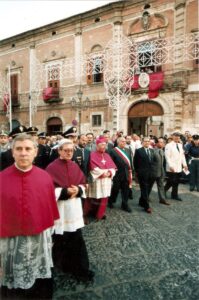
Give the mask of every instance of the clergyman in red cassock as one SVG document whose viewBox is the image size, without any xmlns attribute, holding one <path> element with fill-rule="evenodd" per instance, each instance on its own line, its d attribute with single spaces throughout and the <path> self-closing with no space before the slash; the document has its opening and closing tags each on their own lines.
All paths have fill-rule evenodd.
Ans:
<svg viewBox="0 0 199 300">
<path fill-rule="evenodd" d="M 13 165 L 7 168 L 0 173 L 0 254 L 2 274 L 1 279 L 1 288 L 2 298 L 6 297 L 10 299 L 15 298 L 19 296 L 37 298 L 47 297 L 52 298 L 52 290 L 51 269 L 53 265 L 51 253 L 51 228 L 54 224 L 54 220 L 59 218 L 52 179 L 47 172 L 37 167 L 32 165 L 32 163 L 37 153 L 37 148 L 31 136 L 24 134 L 20 134 L 15 139 L 12 147 L 12 151 L 15 162 Z"/>
</svg>

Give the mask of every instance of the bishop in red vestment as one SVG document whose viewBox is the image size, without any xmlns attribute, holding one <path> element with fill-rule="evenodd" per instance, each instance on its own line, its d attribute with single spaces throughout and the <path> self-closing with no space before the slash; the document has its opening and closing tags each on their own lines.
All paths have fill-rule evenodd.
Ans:
<svg viewBox="0 0 199 300">
<path fill-rule="evenodd" d="M 91 152 L 90 157 L 90 173 L 92 180 L 89 184 L 88 197 L 85 202 L 84 207 L 84 214 L 86 215 L 93 214 L 97 220 L 104 219 L 106 218 L 105 213 L 108 200 L 111 191 L 112 179 L 115 176 L 116 166 L 109 154 L 105 152 L 106 148 L 106 142 L 105 138 L 101 137 L 96 140 L 97 150 L 93 152 Z"/>
</svg>

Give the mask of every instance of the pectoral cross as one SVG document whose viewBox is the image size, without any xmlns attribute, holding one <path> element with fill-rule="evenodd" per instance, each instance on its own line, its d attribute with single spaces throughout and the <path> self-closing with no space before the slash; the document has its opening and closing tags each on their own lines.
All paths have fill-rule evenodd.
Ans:
<svg viewBox="0 0 199 300">
<path fill-rule="evenodd" d="M 103 160 L 102 158 L 101 162 L 104 164 L 106 163 L 106 161 L 102 155 Z"/>
</svg>

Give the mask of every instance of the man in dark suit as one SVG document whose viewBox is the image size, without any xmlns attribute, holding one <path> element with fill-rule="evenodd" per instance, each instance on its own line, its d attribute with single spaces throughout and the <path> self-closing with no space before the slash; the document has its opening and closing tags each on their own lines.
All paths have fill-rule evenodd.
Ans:
<svg viewBox="0 0 199 300">
<path fill-rule="evenodd" d="M 89 164 L 90 152 L 87 148 L 86 150 L 87 140 L 87 138 L 85 134 L 78 135 L 77 146 L 74 152 L 72 160 L 76 162 L 79 166 L 82 171 L 86 177 L 87 179 L 89 172 Z"/>
<path fill-rule="evenodd" d="M 38 150 L 36 158 L 35 156 L 34 165 L 35 165 L 43 169 L 45 169 L 48 165 L 50 161 L 49 160 L 50 153 L 51 149 L 46 143 L 46 139 L 47 137 L 45 132 L 40 132 L 42 133 L 38 134 L 38 139 L 37 141 L 38 145 Z"/>
<path fill-rule="evenodd" d="M 123 137 L 119 137 L 117 140 L 117 144 L 118 146 L 112 149 L 110 153 L 110 155 L 117 167 L 116 175 L 114 176 L 113 181 L 113 185 L 111 190 L 111 194 L 109 198 L 109 207 L 113 209 L 113 203 L 116 202 L 117 197 L 119 192 L 119 190 L 121 190 L 122 202 L 121 208 L 125 211 L 129 212 L 130 214 L 131 210 L 131 209 L 128 205 L 129 192 L 129 188 L 132 188 L 132 163 L 131 156 L 129 150 L 130 149 L 125 148 L 126 144 L 126 139 Z"/>
<path fill-rule="evenodd" d="M 6 168 L 10 166 L 14 163 L 14 159 L 12 153 L 11 147 L 9 147 L 6 151 L 2 153 L 1 158 L 0 170 L 4 170 Z M 9 138 L 10 136 L 13 140 L 18 134 L 25 133 L 26 133 L 27 129 L 25 126 L 21 125 L 20 125 L 16 127 L 9 133 Z"/>
<path fill-rule="evenodd" d="M 114 146 L 112 142 L 110 140 L 110 131 L 108 130 L 104 130 L 103 132 L 103 136 L 106 141 L 106 151 L 109 155 Z"/>
<path fill-rule="evenodd" d="M 159 138 L 155 148 L 154 150 L 154 154 L 153 159 L 151 163 L 151 177 L 155 179 L 153 180 L 155 181 L 151 182 L 150 189 L 151 192 L 154 183 L 156 182 L 157 184 L 158 189 L 159 203 L 166 205 L 170 205 L 170 203 L 166 201 L 165 197 L 164 184 L 165 173 L 165 169 L 164 165 L 165 159 L 164 151 L 163 150 L 165 146 L 165 142 L 163 138 Z"/>
<path fill-rule="evenodd" d="M 150 138 L 146 137 L 144 137 L 142 143 L 143 147 L 140 148 L 135 151 L 134 161 L 134 165 L 135 171 L 137 174 L 141 192 L 141 196 L 139 200 L 139 205 L 142 206 L 147 213 L 151 213 L 153 211 L 152 210 L 149 205 L 149 196 L 151 189 L 151 187 L 155 179 L 153 173 L 151 172 L 152 162 L 154 159 L 154 150 L 150 148 L 149 149 L 150 142 Z"/>
<path fill-rule="evenodd" d="M 91 151 L 90 150 L 86 148 L 87 142 L 88 140 L 86 135 L 82 134 L 80 136 L 79 134 L 77 141 L 77 145 L 75 148 L 74 153 L 72 159 L 74 161 L 77 163 L 81 170 L 84 174 L 86 178 L 86 181 L 88 184 L 89 180 L 89 167 L 90 155 Z M 85 213 L 85 200 L 87 199 L 82 197 L 81 200 L 82 200 L 82 204 L 84 217 L 84 222 L 87 226 L 89 223 L 89 221 Z"/>
</svg>

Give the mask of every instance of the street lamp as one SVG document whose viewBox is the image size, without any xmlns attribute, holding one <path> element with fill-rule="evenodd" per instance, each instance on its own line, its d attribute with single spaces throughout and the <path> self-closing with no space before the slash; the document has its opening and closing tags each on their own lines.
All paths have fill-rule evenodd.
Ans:
<svg viewBox="0 0 199 300">
<path fill-rule="evenodd" d="M 83 101 L 82 102 L 83 92 L 80 87 L 77 93 L 77 96 L 78 100 L 76 100 L 73 96 L 72 98 L 70 104 L 71 102 L 71 106 L 73 110 L 74 109 L 78 111 L 79 130 L 79 134 L 81 134 L 81 122 L 82 110 L 86 110 L 88 109 L 90 105 L 90 101 L 88 97 Z"/>
</svg>

